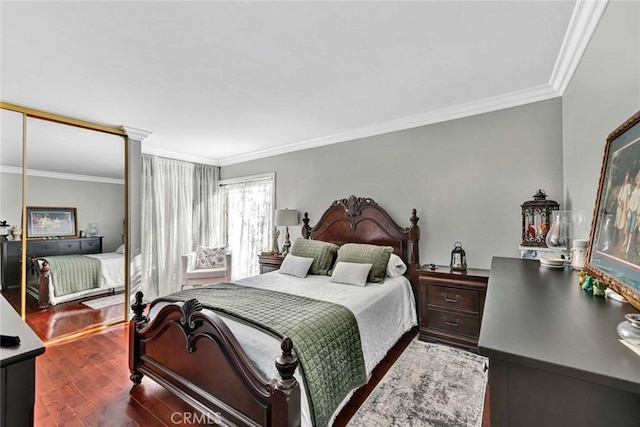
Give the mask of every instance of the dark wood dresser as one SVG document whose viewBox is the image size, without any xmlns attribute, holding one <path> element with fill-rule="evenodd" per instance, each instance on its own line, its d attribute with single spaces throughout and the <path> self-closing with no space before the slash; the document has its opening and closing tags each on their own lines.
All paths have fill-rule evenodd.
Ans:
<svg viewBox="0 0 640 427">
<path fill-rule="evenodd" d="M 27 240 L 27 257 L 38 256 L 49 256 L 102 253 L 102 236 L 95 237 L 79 238 L 49 239 Z M 20 286 L 21 276 L 22 241 L 10 241 L 4 240 L 0 242 L 0 248 L 2 283 L 2 291 L 6 291 L 7 289 Z"/>
<path fill-rule="evenodd" d="M 279 270 L 283 260 L 284 260 L 284 257 L 279 255 L 258 255 L 259 258 L 260 274 L 262 274 L 277 270 Z"/>
<path fill-rule="evenodd" d="M 479 343 L 480 353 L 489 357 L 490 414 L 492 427 L 513 426 L 640 426 L 640 356 L 619 342 L 616 327 L 624 318 L 624 314 L 638 311 L 629 305 L 594 296 L 581 290 L 576 272 L 568 268 L 556 269 L 541 267 L 538 260 L 494 257 L 492 265 Z"/>
<path fill-rule="evenodd" d="M 440 342 L 461 347 L 478 352 L 478 340 L 483 314 L 485 297 L 489 275 L 489 270 L 479 269 L 469 269 L 465 272 L 451 271 L 449 266 L 437 266 L 437 270 L 431 270 L 427 264 L 419 268 L 419 320 L 420 324 L 419 339 L 427 341 Z"/>
<path fill-rule="evenodd" d="M 1 384 L 0 389 L 1 402 L 0 407 L 0 427 L 27 426 L 34 426 L 35 385 L 35 358 L 45 352 L 45 348 L 43 344 L 33 331 L 26 325 L 17 313 L 4 297 L 0 296 L 0 331 L 2 335 L 19 336 L 21 342 L 19 346 L 0 349 Z"/>
</svg>

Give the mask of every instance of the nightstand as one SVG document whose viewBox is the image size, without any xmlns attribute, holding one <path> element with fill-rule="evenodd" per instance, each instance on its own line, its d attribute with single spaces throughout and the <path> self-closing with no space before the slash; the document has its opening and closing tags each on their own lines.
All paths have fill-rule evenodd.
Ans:
<svg viewBox="0 0 640 427">
<path fill-rule="evenodd" d="M 262 274 L 277 270 L 279 269 L 285 257 L 278 255 L 258 255 L 259 259 L 260 270 L 260 274 Z"/>
<path fill-rule="evenodd" d="M 431 270 L 428 265 L 424 265 L 418 270 L 419 276 L 419 340 L 439 342 L 461 347 L 477 352 L 479 336 L 489 275 L 489 270 L 477 269 L 469 269 L 465 272 L 451 271 L 449 266 L 437 266 L 437 270 Z"/>
</svg>

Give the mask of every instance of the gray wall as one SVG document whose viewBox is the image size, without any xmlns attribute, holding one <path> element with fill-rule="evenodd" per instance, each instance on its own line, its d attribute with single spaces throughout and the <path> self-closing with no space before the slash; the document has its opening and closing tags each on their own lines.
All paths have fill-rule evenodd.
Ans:
<svg viewBox="0 0 640 427">
<path fill-rule="evenodd" d="M 609 133 L 640 109 L 640 24 L 640 2 L 612 1 L 608 5 L 593 37 L 563 97 L 563 124 L 565 199 L 566 204 L 575 210 L 582 210 L 591 218 L 593 213 L 606 139 Z"/>
<path fill-rule="evenodd" d="M 103 240 L 103 252 L 113 252 L 122 242 L 122 235 L 124 231 L 124 185 L 28 176 L 27 201 L 27 206 L 44 206 L 77 207 L 78 230 L 86 230 L 87 223 L 92 222 L 98 223 Z M 21 174 L 1 173 L 0 178 L 0 219 L 5 219 L 13 226 L 21 223 Z"/>
<path fill-rule="evenodd" d="M 301 213 L 308 211 L 313 225 L 333 200 L 353 195 L 371 197 L 387 210 L 400 225 L 408 227 L 411 208 L 417 208 L 421 229 L 421 263 L 449 264 L 453 242 L 462 241 L 470 267 L 489 268 L 492 256 L 519 256 L 518 245 L 521 238 L 521 204 L 530 199 L 538 188 L 544 189 L 552 200 L 562 201 L 562 107 L 560 98 L 528 105 L 437 124 L 242 163 L 221 168 L 221 179 L 225 179 L 276 171 L 276 207 L 298 209 Z M 301 226 L 290 228 L 292 239 L 300 236 Z"/>
</svg>

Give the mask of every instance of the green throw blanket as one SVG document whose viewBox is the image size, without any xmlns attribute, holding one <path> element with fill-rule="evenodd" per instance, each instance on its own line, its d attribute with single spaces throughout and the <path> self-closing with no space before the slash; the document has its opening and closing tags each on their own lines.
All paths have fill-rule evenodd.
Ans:
<svg viewBox="0 0 640 427">
<path fill-rule="evenodd" d="M 61 256 L 45 257 L 41 258 L 49 264 L 54 290 L 54 295 L 57 297 L 81 291 L 100 287 L 102 278 L 101 269 L 101 263 L 99 259 L 78 255 L 65 255 Z"/>
<path fill-rule="evenodd" d="M 195 298 L 205 307 L 251 324 L 280 338 L 287 336 L 291 338 L 302 370 L 307 392 L 312 422 L 316 426 L 327 426 L 334 412 L 350 391 L 366 383 L 367 379 L 358 325 L 352 312 L 344 306 L 300 296 L 274 291 L 237 285 L 230 283 L 220 283 L 179 292 L 159 298 L 155 301 L 184 301 Z"/>
</svg>

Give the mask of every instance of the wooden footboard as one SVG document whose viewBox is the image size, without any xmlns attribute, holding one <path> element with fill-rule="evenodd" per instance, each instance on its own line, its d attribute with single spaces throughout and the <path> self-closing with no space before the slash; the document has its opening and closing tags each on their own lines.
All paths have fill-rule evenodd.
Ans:
<svg viewBox="0 0 640 427">
<path fill-rule="evenodd" d="M 153 379 L 217 423 L 244 426 L 299 426 L 301 422 L 299 384 L 293 376 L 298 363 L 297 357 L 292 354 L 292 339 L 284 338 L 281 343 L 282 355 L 274 360 L 281 378 L 269 380 L 257 370 L 225 323 L 217 315 L 204 313 L 199 302 L 193 299 L 181 304 L 171 304 L 162 308 L 152 321 L 142 314 L 146 306 L 142 301 L 143 295 L 138 291 L 132 308 L 135 314 L 129 324 L 129 367 L 134 385 L 140 384 L 144 374 Z"/>
<path fill-rule="evenodd" d="M 27 283 L 27 292 L 35 298 L 38 304 L 38 308 L 45 309 L 49 306 L 49 291 L 50 269 L 48 263 L 44 260 L 42 267 L 39 266 L 38 259 L 34 257 L 28 258 Z"/>
</svg>

